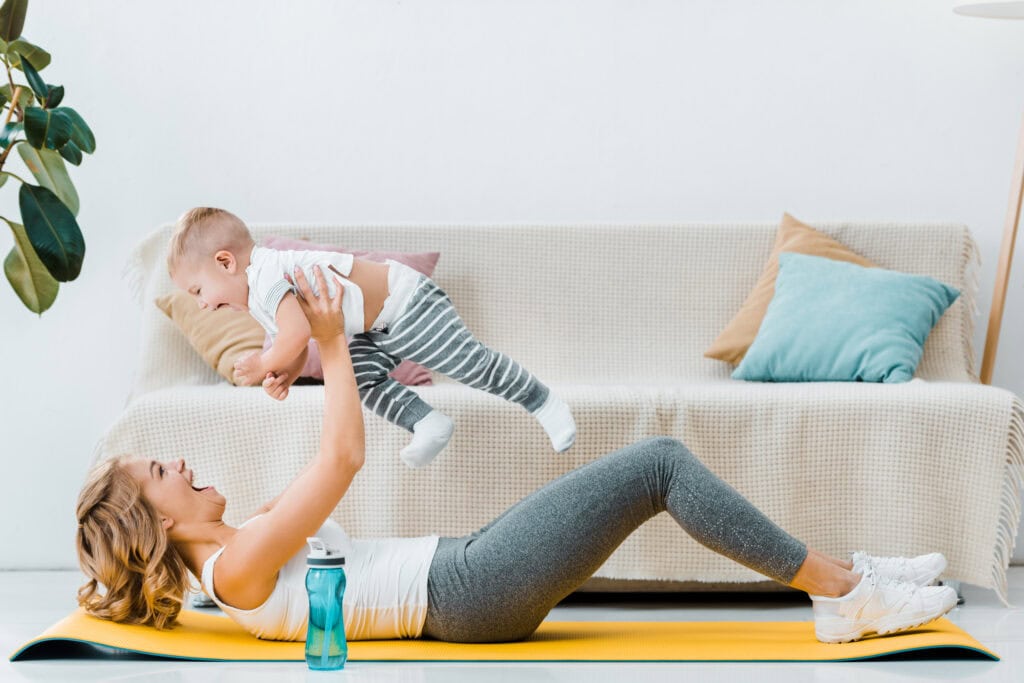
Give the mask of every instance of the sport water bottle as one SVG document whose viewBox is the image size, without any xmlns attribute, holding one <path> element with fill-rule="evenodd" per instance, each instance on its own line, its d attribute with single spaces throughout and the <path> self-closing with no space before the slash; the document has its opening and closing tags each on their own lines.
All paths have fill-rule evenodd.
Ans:
<svg viewBox="0 0 1024 683">
<path fill-rule="evenodd" d="M 344 570 L 344 558 L 339 551 L 328 547 L 319 537 L 309 537 L 306 542 L 310 545 L 310 552 L 307 558 L 307 571 L 305 583 L 310 605 L 305 651 L 305 657 L 310 670 L 335 670 L 344 668 L 347 657 L 347 642 L 345 636 L 342 605 L 346 581 Z"/>
</svg>

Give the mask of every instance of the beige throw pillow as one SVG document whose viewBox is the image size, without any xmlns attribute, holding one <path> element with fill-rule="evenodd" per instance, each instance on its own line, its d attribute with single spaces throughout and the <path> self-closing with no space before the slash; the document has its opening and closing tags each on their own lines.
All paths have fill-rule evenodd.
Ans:
<svg viewBox="0 0 1024 683">
<path fill-rule="evenodd" d="M 774 293 L 775 283 L 779 270 L 778 255 L 783 252 L 790 252 L 818 256 L 868 267 L 876 267 L 876 265 L 830 237 L 799 221 L 787 213 L 783 217 L 771 255 L 758 281 L 737 313 L 704 354 L 705 357 L 721 360 L 737 365 L 743 358 L 756 336 Z"/>
<path fill-rule="evenodd" d="M 230 382 L 237 385 L 234 376 L 234 361 L 252 351 L 261 352 L 264 344 L 265 332 L 256 320 L 251 317 L 248 312 L 225 309 L 218 310 L 200 309 L 192 296 L 182 290 L 155 299 L 156 305 L 173 321 L 204 361 Z"/>
</svg>

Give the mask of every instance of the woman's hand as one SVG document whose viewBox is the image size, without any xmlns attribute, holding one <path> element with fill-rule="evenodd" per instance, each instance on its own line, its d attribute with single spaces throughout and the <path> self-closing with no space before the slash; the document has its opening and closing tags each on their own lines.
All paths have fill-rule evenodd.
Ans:
<svg viewBox="0 0 1024 683">
<path fill-rule="evenodd" d="M 333 277 L 336 287 L 334 297 L 327 296 L 329 290 L 322 271 L 319 266 L 313 266 L 313 273 L 317 282 L 318 290 L 323 296 L 314 295 L 302 269 L 296 267 L 293 278 L 286 274 L 285 277 L 296 286 L 298 293 L 297 300 L 310 325 L 311 335 L 318 343 L 323 343 L 337 337 L 344 337 L 345 324 L 342 303 L 344 289 L 337 277 Z"/>
</svg>

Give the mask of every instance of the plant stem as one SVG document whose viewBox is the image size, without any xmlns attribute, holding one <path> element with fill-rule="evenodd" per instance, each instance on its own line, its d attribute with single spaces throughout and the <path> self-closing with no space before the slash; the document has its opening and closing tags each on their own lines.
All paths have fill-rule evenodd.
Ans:
<svg viewBox="0 0 1024 683">
<path fill-rule="evenodd" d="M 7 148 L 3 152 L 0 156 L 0 169 L 2 169 L 7 157 L 16 144 L 22 141 L 16 138 L 11 140 Z"/>
<path fill-rule="evenodd" d="M 0 174 L 7 175 L 13 177 L 17 180 L 24 184 L 29 184 L 24 179 L 15 174 L 8 171 L 0 171 Z"/>
<path fill-rule="evenodd" d="M 21 85 L 14 87 L 12 83 L 12 99 L 11 106 L 8 112 L 7 116 L 5 120 L 5 126 L 9 123 L 15 111 L 17 105 L 17 101 L 19 96 L 22 89 Z"/>
<path fill-rule="evenodd" d="M 11 106 L 7 114 L 5 121 L 5 128 L 9 124 L 17 106 L 18 98 L 22 89 L 21 85 L 14 87 L 12 81 L 12 99 Z M 0 156 L 0 168 L 1 170 L 10 152 L 18 141 L 16 138 L 10 141 L 7 147 Z M 8 68 L 8 77 L 10 81 L 9 66 Z"/>
<path fill-rule="evenodd" d="M 23 120 L 23 110 L 18 101 L 21 89 L 22 91 L 24 87 L 20 85 L 16 86 L 12 78 L 10 66 L 6 57 L 2 59 L 7 71 L 8 82 L 12 92 L 12 98 L 10 112 L 11 114 L 16 112 L 18 116 L 17 119 L 19 121 Z M 10 119 L 10 114 L 8 116 L 8 122 Z"/>
<path fill-rule="evenodd" d="M 18 105 L 16 89 L 11 73 L 11 69 L 9 61 L 5 54 L 2 60 L 5 67 L 9 85 L 11 89 L 12 93 L 11 112 L 14 112 Z M 8 116 L 9 121 L 10 116 Z"/>
</svg>

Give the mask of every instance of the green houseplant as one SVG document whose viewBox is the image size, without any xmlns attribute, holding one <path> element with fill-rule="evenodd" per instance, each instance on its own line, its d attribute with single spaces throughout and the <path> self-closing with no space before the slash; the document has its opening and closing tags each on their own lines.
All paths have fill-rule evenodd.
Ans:
<svg viewBox="0 0 1024 683">
<path fill-rule="evenodd" d="M 11 180 L 17 181 L 20 223 L 1 215 L 14 234 L 14 245 L 4 261 L 4 272 L 15 292 L 27 308 L 40 315 L 52 305 L 58 293 L 59 283 L 74 280 L 80 274 L 86 243 L 76 220 L 79 207 L 78 196 L 64 161 L 78 166 L 85 155 L 95 151 L 95 137 L 80 115 L 73 108 L 62 106 L 64 86 L 47 84 L 39 74 L 51 61 L 50 54 L 21 36 L 29 0 L 5 0 L 0 8 L 0 61 L 6 69 L 7 83 L 0 88 L 0 114 L 4 123 L 0 133 L 0 189 Z M 14 148 L 38 184 L 33 184 L 6 168 Z M 15 78 L 20 70 L 28 85 L 19 84 Z"/>
</svg>

